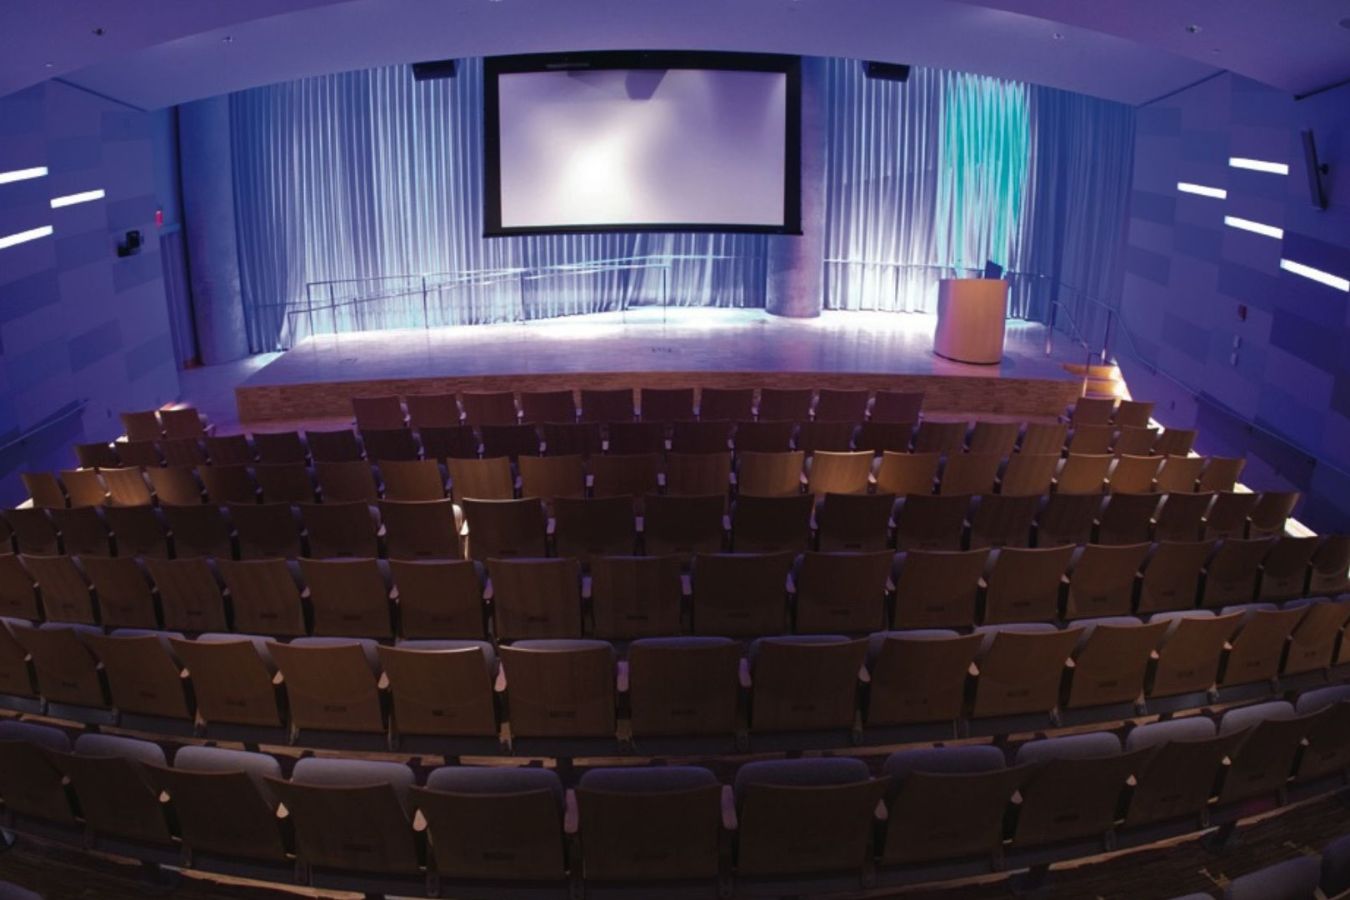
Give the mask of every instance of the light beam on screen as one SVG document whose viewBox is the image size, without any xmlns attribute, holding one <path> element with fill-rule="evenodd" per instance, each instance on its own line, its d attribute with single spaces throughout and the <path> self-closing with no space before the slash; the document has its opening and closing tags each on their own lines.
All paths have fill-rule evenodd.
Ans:
<svg viewBox="0 0 1350 900">
<path fill-rule="evenodd" d="M 0 249 L 6 248 L 51 235 L 54 231 L 53 226 L 48 225 L 0 237 Z"/>
<path fill-rule="evenodd" d="M 1178 191 L 1216 199 L 1226 199 L 1228 193 L 1225 189 L 1185 182 L 1177 182 L 1177 189 Z"/>
<path fill-rule="evenodd" d="M 1224 224 L 1230 227 L 1277 239 L 1282 239 L 1284 233 L 1282 228 L 1239 217 L 1225 215 Z"/>
<path fill-rule="evenodd" d="M 1282 258 L 1280 262 L 1280 268 L 1293 273 L 1344 292 L 1350 293 L 1350 279 L 1326 272 L 1292 260 Z"/>
<path fill-rule="evenodd" d="M 1230 157 L 1228 163 L 1230 167 L 1274 174 L 1289 175 L 1289 168 L 1288 164 L 1271 161 L 1237 157 Z"/>
<path fill-rule="evenodd" d="M 788 76 L 783 72 L 672 68 L 659 70 L 598 68 L 574 71 L 533 71 L 504 73 L 498 80 L 500 221 L 504 228 L 617 227 L 686 223 L 694 226 L 781 227 L 785 216 L 784 179 Z"/>
<path fill-rule="evenodd" d="M 2 184 L 43 177 L 48 175 L 48 167 L 33 167 L 25 169 L 15 170 L 4 172 L 0 172 L 0 184 Z"/>
<path fill-rule="evenodd" d="M 105 198 L 105 192 L 102 188 L 83 192 L 52 198 L 49 206 L 54 209 L 75 205 Z"/>
</svg>

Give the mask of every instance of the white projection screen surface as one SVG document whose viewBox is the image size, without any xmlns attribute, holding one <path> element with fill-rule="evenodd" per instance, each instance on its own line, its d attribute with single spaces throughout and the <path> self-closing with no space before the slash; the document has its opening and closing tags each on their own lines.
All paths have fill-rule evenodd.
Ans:
<svg viewBox="0 0 1350 900">
<path fill-rule="evenodd" d="M 494 113 L 490 106 L 486 231 L 501 234 L 553 231 L 645 230 L 709 230 L 787 232 L 799 230 L 797 119 L 794 79 L 783 69 L 615 67 L 597 67 L 496 72 Z"/>
</svg>

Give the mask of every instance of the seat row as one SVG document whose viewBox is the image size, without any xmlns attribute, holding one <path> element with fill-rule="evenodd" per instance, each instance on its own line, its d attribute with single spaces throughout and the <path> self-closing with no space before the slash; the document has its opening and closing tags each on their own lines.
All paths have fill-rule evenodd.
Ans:
<svg viewBox="0 0 1350 900">
<path fill-rule="evenodd" d="M 1254 555 L 1248 573 L 1260 565 L 1299 575 L 1311 564 L 1319 575 L 1334 576 L 1350 555 L 1350 543 L 1338 536 L 1297 538 L 1284 533 L 1287 513 L 1296 495 L 1281 493 L 1014 496 L 829 494 L 818 500 L 808 493 L 773 497 L 742 495 L 729 505 L 724 495 L 664 495 L 502 500 L 353 501 L 244 503 L 143 506 L 26 507 L 0 511 L 0 540 L 28 555 L 256 558 L 384 557 L 406 559 L 574 556 L 585 562 L 595 555 L 742 552 L 942 550 L 1091 544 L 1194 543 L 1249 540 Z M 1311 589 L 1316 593 L 1340 589 L 1321 580 Z M 1204 548 L 1194 550 L 1201 564 L 1208 555 Z"/>
<path fill-rule="evenodd" d="M 875 774 L 861 758 L 837 757 L 752 761 L 739 767 L 728 785 L 702 766 L 661 766 L 589 768 L 570 789 L 551 769 L 447 766 L 419 775 L 402 763 L 304 757 L 286 772 L 274 756 L 190 745 L 169 755 L 155 742 L 88 733 L 72 741 L 59 729 L 25 723 L 0 723 L 0 791 L 8 827 L 144 860 L 325 888 L 454 897 L 517 896 L 755 896 L 849 891 L 1032 867 L 1204 830 L 1301 795 L 1317 795 L 1342 788 L 1350 761 L 1350 707 L 1341 688 L 1225 712 L 1217 721 L 1201 716 L 1131 728 L 1123 737 L 1106 731 L 1029 741 L 1010 752 L 984 744 L 893 752 Z"/>
<path fill-rule="evenodd" d="M 625 645 L 585 638 L 517 639 L 498 645 L 482 640 L 406 640 L 383 644 L 367 638 L 301 637 L 285 642 L 251 634 L 205 633 L 192 640 L 177 632 L 122 629 L 4 619 L 0 634 L 0 702 L 9 708 L 87 722 L 229 740 L 447 753 L 521 752 L 563 756 L 692 751 L 729 752 L 748 743 L 752 749 L 800 749 L 998 734 L 1154 714 L 1275 695 L 1290 688 L 1328 683 L 1350 675 L 1350 643 L 1344 637 L 1350 602 L 1322 599 L 1179 613 L 1083 620 L 1061 629 L 1043 622 L 983 626 L 966 635 L 949 629 L 877 632 L 859 639 L 840 634 L 782 635 L 743 641 L 717 635 L 642 638 Z M 496 615 L 499 639 L 539 628 L 527 607 Z"/>
<path fill-rule="evenodd" d="M 33 620 L 189 631 L 235 630 L 289 636 L 311 633 L 375 637 L 481 637 L 495 616 L 499 638 L 596 636 L 618 639 L 690 632 L 748 636 L 796 631 L 868 632 L 880 628 L 970 627 L 1024 621 L 1060 621 L 1294 600 L 1349 591 L 1344 567 L 1345 540 L 1285 537 L 1261 539 L 935 551 L 822 551 L 729 554 L 650 543 L 651 556 L 593 554 L 584 569 L 577 557 L 491 556 L 485 564 L 455 560 L 345 558 L 256 558 L 0 555 L 0 615 Z M 511 610 L 536 608 L 534 628 L 501 630 Z"/>
<path fill-rule="evenodd" d="M 661 422 L 569 423 L 425 427 L 416 431 L 410 429 L 312 430 L 305 432 L 257 432 L 253 434 L 75 445 L 80 467 L 96 468 L 250 464 L 468 458 L 503 456 L 627 454 L 648 453 L 780 452 L 795 449 L 807 452 L 860 450 L 952 454 L 1056 454 L 1072 453 L 1157 456 L 1190 454 L 1195 432 L 1107 426 L 1081 426 L 1070 432 L 1066 424 L 976 421 L 972 430 L 970 422 L 926 420 L 916 423 L 751 421 L 744 422 L 698 420 L 674 423 L 670 428 Z"/>
<path fill-rule="evenodd" d="M 1234 493 L 1242 460 L 1196 457 L 1113 457 L 1109 455 L 1033 455 L 884 453 L 878 460 L 867 452 L 818 452 L 744 453 L 735 458 L 727 452 L 705 454 L 633 454 L 586 458 L 579 455 L 451 459 L 443 466 L 434 460 L 402 460 L 293 463 L 64 470 L 60 474 L 29 472 L 21 474 L 33 506 L 56 509 L 82 506 L 270 502 L 312 502 L 317 498 L 344 501 L 463 499 L 511 499 L 517 496 L 551 498 L 663 492 L 676 495 L 741 494 L 779 496 L 799 493 L 970 494 L 1041 495 L 1051 493 Z M 1301 496 L 1296 492 L 1266 492 L 1258 516 L 1288 516 Z"/>
</svg>

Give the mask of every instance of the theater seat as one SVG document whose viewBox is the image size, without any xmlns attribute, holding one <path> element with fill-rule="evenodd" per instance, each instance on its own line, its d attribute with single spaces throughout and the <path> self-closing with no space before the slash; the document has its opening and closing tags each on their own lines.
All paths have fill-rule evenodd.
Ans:
<svg viewBox="0 0 1350 900">
<path fill-rule="evenodd" d="M 701 554 L 694 557 L 691 575 L 693 630 L 696 634 L 741 637 L 781 634 L 788 631 L 786 584 L 793 557 L 791 553 L 737 554 Z"/>
<path fill-rule="evenodd" d="M 399 642 L 395 647 L 380 645 L 377 649 L 381 668 L 388 680 L 395 740 L 401 749 L 410 750 L 425 743 L 443 750 L 458 744 L 470 744 L 457 739 L 476 738 L 486 751 L 494 750 L 499 730 L 494 704 L 493 685 L 498 673 L 498 655 L 492 644 L 482 640 L 416 640 Z"/>
<path fill-rule="evenodd" d="M 313 886 L 391 894 L 426 892 L 426 887 L 412 825 L 412 770 L 402 763 L 310 757 L 297 762 L 289 781 L 269 777 L 265 780 L 286 807 L 294 827 L 298 860 L 308 868 Z"/>
<path fill-rule="evenodd" d="M 594 636 L 606 640 L 629 640 L 634 638 L 678 634 L 681 630 L 681 604 L 682 600 L 681 559 L 673 556 L 598 556 L 591 560 L 590 602 Z"/>
<path fill-rule="evenodd" d="M 521 767 L 448 766 L 433 770 L 427 777 L 426 788 L 410 787 L 411 801 L 426 821 L 430 840 L 430 858 L 443 886 L 457 893 L 453 886 L 467 882 L 465 890 L 471 893 L 474 881 L 525 882 L 533 886 L 565 882 L 568 862 L 565 855 L 564 822 L 570 835 L 576 831 L 575 810 L 569 808 L 560 779 L 551 769 Z"/>
<path fill-rule="evenodd" d="M 284 742 L 282 704 L 273 680 L 278 670 L 267 649 L 268 639 L 256 635 L 207 633 L 194 640 L 170 639 L 171 648 L 190 673 L 203 733 L 208 737 L 225 737 L 243 735 L 254 742 L 264 735 L 270 743 Z"/>
<path fill-rule="evenodd" d="M 295 742 L 303 745 L 318 742 L 343 748 L 377 750 L 387 748 L 386 727 L 378 682 L 380 670 L 375 641 L 328 637 L 299 638 L 287 644 L 268 642 L 267 649 L 283 676 Z"/>
<path fill-rule="evenodd" d="M 1001 849 L 1006 811 L 1014 793 L 1033 772 L 1030 766 L 1008 768 L 1002 751 L 990 745 L 970 745 L 897 751 L 887 758 L 882 771 L 893 780 L 888 793 L 884 843 L 879 851 L 879 883 L 900 882 L 899 871 L 939 863 L 951 865 L 960 860 L 972 861 L 969 875 L 989 871 Z"/>
<path fill-rule="evenodd" d="M 692 893 L 700 886 L 715 896 L 724 818 L 722 786 L 708 769 L 690 766 L 592 768 L 582 776 L 576 791 L 582 852 L 581 869 L 587 883 L 599 887 L 624 885 L 633 896 L 644 896 L 674 882 Z"/>
<path fill-rule="evenodd" d="M 260 559 L 243 561 L 218 560 L 217 565 L 228 589 L 234 630 L 244 633 L 278 636 L 298 636 L 307 634 L 298 566 L 283 559 Z"/>
<path fill-rule="evenodd" d="M 390 560 L 450 560 L 462 558 L 460 539 L 462 527 L 462 511 L 450 499 L 425 501 L 380 501 L 378 509 L 385 533 L 387 555 Z"/>
<path fill-rule="evenodd" d="M 619 682 L 627 681 L 633 739 L 638 752 L 651 752 L 652 747 L 678 745 L 682 739 L 694 738 L 697 745 L 717 750 L 729 749 L 738 726 L 738 673 L 741 657 L 740 644 L 726 637 L 689 637 L 641 638 L 630 645 L 626 664 L 619 663 Z"/>
<path fill-rule="evenodd" d="M 826 493 L 820 503 L 817 514 L 817 545 L 821 551 L 848 551 L 855 552 L 884 551 L 890 544 L 889 528 L 895 497 L 888 493 L 867 494 L 863 493 Z"/>
<path fill-rule="evenodd" d="M 956 721 L 962 717 L 968 674 L 983 639 L 981 634 L 958 635 L 955 631 L 941 629 L 880 632 L 869 635 L 866 662 L 870 682 L 865 713 L 865 736 L 895 726 L 940 725 L 944 728 L 932 731 L 936 735 L 954 736 Z"/>
<path fill-rule="evenodd" d="M 1310 855 L 1265 867 L 1249 874 L 1233 879 L 1224 890 L 1224 900 L 1315 900 L 1322 874 L 1322 861 L 1317 855 Z"/>
<path fill-rule="evenodd" d="M 1126 735 L 1125 752 L 1152 752 L 1140 762 L 1136 774 L 1136 783 L 1124 821 L 1124 833 L 1143 835 L 1142 841 L 1159 835 L 1159 830 L 1170 824 L 1169 834 L 1193 830 L 1201 824 L 1218 779 L 1224 770 L 1224 761 L 1242 739 L 1239 733 L 1219 734 L 1213 721 L 1206 716 L 1192 716 L 1133 727 Z"/>
<path fill-rule="evenodd" d="M 1324 848 L 1322 856 L 1322 871 L 1320 885 L 1324 893 L 1331 897 L 1350 890 L 1350 834 L 1333 841 Z"/>
<path fill-rule="evenodd" d="M 403 429 L 407 423 L 402 404 L 397 395 L 384 395 L 382 396 L 354 397 L 350 399 L 355 423 L 359 429 Z"/>
<path fill-rule="evenodd" d="M 845 552 L 807 553 L 798 559 L 793 572 L 796 594 L 795 631 L 800 634 L 843 633 L 865 633 L 884 628 L 886 620 L 886 602 L 893 560 L 892 552 L 884 550 L 878 552 L 860 553 Z"/>
<path fill-rule="evenodd" d="M 155 743 L 130 738 L 98 734 L 83 734 L 75 741 L 72 753 L 52 752 L 52 760 L 69 780 L 92 840 L 93 848 L 154 862 L 177 863 L 181 855 L 170 827 L 167 807 L 160 802 L 160 792 L 146 766 L 164 767 L 167 763 L 163 750 Z"/>
<path fill-rule="evenodd" d="M 508 707 L 513 745 L 548 752 L 551 747 L 567 755 L 573 739 L 596 739 L 596 746 L 602 748 L 615 743 L 616 723 L 616 661 L 612 645 L 604 641 L 575 639 L 571 640 L 523 640 L 500 648 L 503 675 L 498 685 L 504 687 Z"/>
<path fill-rule="evenodd" d="M 462 560 L 390 560 L 388 565 L 395 585 L 395 592 L 401 636 L 408 639 L 460 638 L 479 639 L 485 635 L 485 616 L 482 598 L 484 587 L 484 570 L 480 564 Z"/>
<path fill-rule="evenodd" d="M 152 783 L 169 794 L 184 847 L 191 851 L 193 868 L 283 881 L 294 875 L 294 864 L 287 859 L 286 846 L 277 814 L 277 800 L 265 779 L 280 779 L 283 771 L 274 757 L 262 753 L 203 746 L 184 746 L 175 753 L 172 767 L 146 765 L 147 773 Z"/>
<path fill-rule="evenodd" d="M 1231 816 L 1241 815 L 1242 802 L 1262 798 L 1275 798 L 1282 802 L 1307 725 L 1306 718 L 1298 716 L 1293 706 L 1286 701 L 1272 701 L 1228 710 L 1222 716 L 1219 723 L 1219 734 L 1242 733 L 1242 737 L 1231 757 L 1232 762 L 1224 777 L 1217 804 Z"/>
<path fill-rule="evenodd" d="M 812 744 L 830 747 L 846 744 L 854 727 L 858 702 L 859 678 L 867 650 L 867 640 L 850 640 L 844 635 L 816 634 L 760 638 L 751 642 L 748 652 L 750 688 L 750 730 L 752 747 L 782 746 L 783 742 L 773 740 L 773 733 L 792 732 L 785 746 L 793 750 Z M 808 737 L 801 732 L 819 733 Z"/>
<path fill-rule="evenodd" d="M 208 560 L 200 557 L 190 557 L 171 560 L 145 559 L 144 566 L 153 582 L 159 598 L 164 627 L 169 631 L 202 632 L 223 631 L 227 629 L 224 600 L 219 576 Z"/>
<path fill-rule="evenodd" d="M 491 582 L 494 631 L 499 640 L 514 640 L 520 638 L 580 638 L 582 629 L 581 579 L 579 565 L 576 559 L 517 558 L 488 560 L 488 570 Z"/>
<path fill-rule="evenodd" d="M 811 547 L 812 516 L 815 505 L 813 495 L 799 493 L 782 496 L 763 497 L 746 494 L 743 490 L 732 505 L 732 547 L 736 553 L 803 552 Z"/>
<path fill-rule="evenodd" d="M 1012 836 L 1011 858 L 1019 864 L 1049 861 L 1060 854 L 1079 855 L 1085 850 L 1105 846 L 1114 831 L 1117 809 L 1128 779 L 1149 752 L 1142 750 L 1123 752 L 1117 736 L 1104 732 L 1091 733 L 1030 741 L 1019 747 L 1014 760 L 1017 765 L 1036 765 L 1036 770 L 1020 788 L 1023 801 Z M 1055 845 L 1068 845 L 1061 850 Z"/>
<path fill-rule="evenodd" d="M 34 820 L 57 828 L 68 835 L 78 834 L 76 816 L 63 782 L 64 775 L 47 752 L 71 753 L 71 742 L 65 731 L 54 727 L 12 720 L 0 721 L 0 798 L 4 803 L 6 813 L 14 824 L 25 824 Z"/>
<path fill-rule="evenodd" d="M 394 633 L 389 584 L 378 560 L 372 558 L 338 560 L 302 559 L 299 563 L 312 613 L 313 633 L 317 635 L 391 639 Z"/>
<path fill-rule="evenodd" d="M 800 888 L 817 879 L 843 890 L 859 888 L 863 863 L 870 855 L 873 811 L 889 786 L 889 778 L 871 779 L 866 764 L 856 759 L 835 757 L 747 762 L 736 773 L 734 788 L 739 829 L 735 872 L 741 880 L 794 879 Z"/>
</svg>

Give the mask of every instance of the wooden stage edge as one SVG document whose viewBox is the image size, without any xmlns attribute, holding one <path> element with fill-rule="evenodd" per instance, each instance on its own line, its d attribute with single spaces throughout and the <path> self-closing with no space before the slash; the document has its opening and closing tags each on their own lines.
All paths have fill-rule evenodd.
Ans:
<svg viewBox="0 0 1350 900">
<path fill-rule="evenodd" d="M 995 376 L 827 372 L 648 371 L 644 372 L 567 372 L 552 374 L 439 375 L 422 377 L 264 385 L 235 387 L 236 403 L 240 423 L 350 416 L 352 397 L 492 391 L 533 391 L 630 388 L 715 387 L 738 388 L 813 388 L 924 391 L 926 411 L 1053 418 L 1081 394 L 1082 381 L 1066 375 L 1065 379 L 1008 378 Z"/>
</svg>

